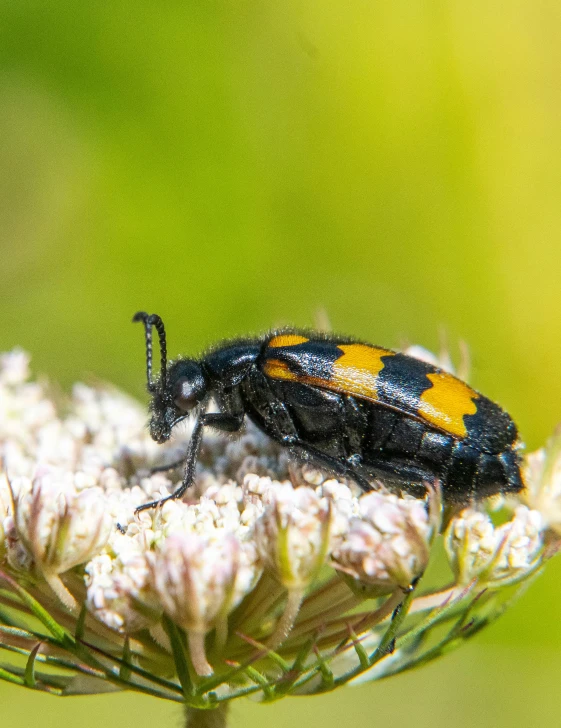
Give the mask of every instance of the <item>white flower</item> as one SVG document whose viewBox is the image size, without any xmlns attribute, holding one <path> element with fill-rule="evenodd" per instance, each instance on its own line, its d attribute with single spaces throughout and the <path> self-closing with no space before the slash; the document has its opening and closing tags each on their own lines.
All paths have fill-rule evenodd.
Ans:
<svg viewBox="0 0 561 728">
<path fill-rule="evenodd" d="M 147 550 L 144 536 L 139 532 L 123 535 L 117 531 L 111 538 L 111 542 L 104 551 L 91 559 L 85 567 L 87 592 L 87 603 L 90 611 L 100 620 L 112 629 L 129 634 L 149 626 L 157 621 L 160 615 L 160 607 L 147 588 L 149 572 L 147 560 Z"/>
<path fill-rule="evenodd" d="M 522 495 L 529 506 L 539 511 L 543 518 L 545 525 L 557 533 L 561 535 L 561 426 L 558 426 L 544 448 L 527 455 L 525 460 L 524 477 L 526 488 Z"/>
<path fill-rule="evenodd" d="M 21 474 L 14 471 L 25 453 L 35 441 L 42 427 L 53 421 L 56 415 L 56 410 L 51 400 L 47 397 L 44 386 L 35 382 L 29 382 L 28 355 L 20 350 L 16 350 L 0 355 L 0 454 L 4 460 L 4 467 L 10 467 L 10 475 Z"/>
<path fill-rule="evenodd" d="M 523 506 L 518 506 L 511 521 L 495 527 L 487 514 L 471 509 L 466 509 L 451 521 L 445 535 L 445 545 L 453 569 L 460 584 L 467 584 L 476 579 L 490 587 L 495 587 L 508 584 L 526 577 L 539 566 L 543 552 L 543 522 L 540 513 Z"/>
<path fill-rule="evenodd" d="M 257 544 L 264 560 L 268 563 L 284 586 L 290 589 L 302 589 L 312 582 L 325 562 L 332 545 L 332 525 L 333 519 L 331 499 L 319 495 L 314 489 L 307 487 L 294 488 L 290 483 L 277 483 L 265 491 L 263 498 L 265 509 L 256 526 Z"/>
<path fill-rule="evenodd" d="M 423 573 L 428 561 L 432 530 L 427 509 L 424 502 L 409 497 L 399 498 L 395 495 L 381 492 L 371 492 L 359 498 L 360 513 L 351 519 L 348 531 L 331 556 L 337 568 L 349 577 L 349 583 L 356 589 L 372 596 L 390 593 L 397 587 L 408 589 L 415 579 Z"/>
<path fill-rule="evenodd" d="M 20 349 L 16 348 L 10 352 L 0 354 L 0 387 L 13 387 L 26 382 L 29 377 L 29 367 L 30 357 L 28 353 Z"/>
<path fill-rule="evenodd" d="M 211 707 L 211 702 L 260 688 L 268 698 L 286 693 L 323 691 L 336 681 L 351 682 L 360 672 L 372 678 L 409 667 L 442 637 L 431 614 L 449 604 L 470 623 L 473 611 L 493 603 L 496 589 L 529 576 L 544 558 L 542 521 L 537 511 L 520 506 L 511 521 L 496 528 L 483 510 L 466 510 L 451 522 L 445 541 L 457 578 L 455 583 L 416 594 L 415 583 L 426 567 L 432 542 L 440 526 L 439 488 L 429 486 L 426 501 L 377 491 L 364 493 L 353 483 L 344 484 L 316 466 L 290 463 L 288 453 L 249 422 L 237 440 L 205 432 L 194 481 L 184 497 L 136 514 L 137 506 L 172 493 L 181 482 L 181 467 L 155 474 L 150 468 L 184 459 L 190 427 L 174 429 L 172 443 L 157 446 L 148 435 L 145 409 L 110 387 L 75 386 L 71 399 L 53 401 L 47 384 L 28 381 L 28 356 L 15 352 L 0 357 L 0 574 L 3 604 L 10 610 L 10 629 L 2 628 L 2 643 L 26 654 L 28 667 L 35 661 L 37 644 L 53 639 L 66 671 L 49 682 L 55 663 L 36 681 L 38 689 L 98 689 L 103 677 L 131 688 Z M 561 466 L 555 444 L 527 459 L 528 495 L 544 513 L 549 556 L 560 543 L 552 529 L 561 528 Z M 475 602 L 464 583 L 487 587 Z M 417 639 L 423 613 L 428 613 L 427 639 Z M 84 669 L 95 672 L 95 679 L 73 678 Z M 58 640 L 56 623 L 73 638 Z M 21 664 L 16 664 L 12 674 L 21 681 Z M 48 635 L 44 619 L 46 611 L 52 616 Z M 413 637 L 403 650 L 398 643 Z M 408 352 L 427 359 L 427 352 Z"/>
<path fill-rule="evenodd" d="M 75 601 L 56 577 L 91 558 L 102 549 L 108 538 L 113 525 L 112 519 L 106 512 L 106 505 L 102 489 L 92 487 L 78 491 L 70 480 L 59 472 L 46 470 L 21 490 L 15 505 L 15 529 L 19 538 L 32 557 L 36 566 L 64 603 L 71 608 L 75 607 Z"/>
<path fill-rule="evenodd" d="M 228 615 L 255 584 L 259 573 L 255 559 L 255 550 L 246 546 L 232 533 L 219 528 L 213 534 L 175 533 L 167 538 L 149 560 L 151 586 L 167 616 L 184 629 L 188 635 L 193 662 L 198 674 L 211 674 L 212 670 L 206 658 L 204 647 L 204 635 L 220 621 L 224 621 Z"/>
</svg>

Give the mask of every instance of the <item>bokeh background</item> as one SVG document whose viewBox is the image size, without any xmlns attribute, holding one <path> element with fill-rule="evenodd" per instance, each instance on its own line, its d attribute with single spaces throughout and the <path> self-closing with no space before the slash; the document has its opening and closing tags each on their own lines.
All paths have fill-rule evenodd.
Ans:
<svg viewBox="0 0 561 728">
<path fill-rule="evenodd" d="M 326 310 L 334 328 L 389 347 L 412 341 L 435 349 L 443 328 L 455 354 L 459 339 L 470 343 L 474 384 L 512 412 L 530 448 L 538 447 L 561 418 L 561 5 L 555 0 L 471 0 L 392 0 L 188 0 L 81 2 L 0 1 L 0 350 L 20 345 L 31 351 L 35 369 L 68 386 L 78 378 L 94 375 L 144 397 L 144 350 L 141 330 L 129 321 L 138 308 L 160 313 L 167 324 L 171 353 L 194 353 L 222 337 L 260 331 L 282 322 L 310 326 L 318 309 Z M 498 727 L 557 724 L 561 702 L 560 563 L 555 563 L 501 620 L 455 654 L 421 670 L 385 682 L 309 699 L 289 699 L 271 708 L 240 701 L 234 708 L 233 726 L 291 726 L 300 719 L 310 728 L 347 725 L 458 726 Z M 118 724 L 121 728 L 180 724 L 177 707 L 134 695 L 57 699 L 0 686 L 0 719 L 4 727 Z"/>
</svg>

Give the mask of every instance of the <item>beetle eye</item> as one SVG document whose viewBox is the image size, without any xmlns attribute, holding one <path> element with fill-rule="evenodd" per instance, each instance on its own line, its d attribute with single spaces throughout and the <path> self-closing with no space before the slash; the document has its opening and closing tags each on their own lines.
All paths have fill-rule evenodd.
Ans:
<svg viewBox="0 0 561 728">
<path fill-rule="evenodd" d="M 174 389 L 174 403 L 180 410 L 188 411 L 197 405 L 199 398 L 199 392 L 195 382 L 186 378 L 180 378 L 177 382 Z"/>
</svg>

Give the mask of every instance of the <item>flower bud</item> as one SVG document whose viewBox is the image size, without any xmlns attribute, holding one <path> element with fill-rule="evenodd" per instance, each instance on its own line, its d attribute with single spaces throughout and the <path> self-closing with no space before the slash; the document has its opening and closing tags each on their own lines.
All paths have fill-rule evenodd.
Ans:
<svg viewBox="0 0 561 728">
<path fill-rule="evenodd" d="M 466 509 L 458 516 L 452 520 L 445 535 L 445 546 L 458 582 L 466 585 L 475 579 L 490 587 L 502 586 L 524 578 L 534 571 L 540 564 L 543 551 L 542 528 L 542 519 L 540 513 L 523 506 L 518 506 L 511 521 L 495 527 L 487 514 L 473 509 Z"/>
<path fill-rule="evenodd" d="M 539 511 L 543 518 L 545 525 L 561 536 L 561 424 L 548 441 L 545 447 L 526 456 L 524 470 L 524 479 L 527 487 L 522 495 L 529 506 Z"/>
<path fill-rule="evenodd" d="M 424 501 L 408 497 L 398 499 L 397 495 L 380 492 L 370 492 L 359 499 L 360 515 L 351 519 L 349 529 L 342 542 L 333 552 L 332 557 L 335 567 L 347 576 L 350 586 L 362 594 L 378 596 L 390 593 L 398 587 L 407 589 L 417 577 L 422 574 L 428 562 L 430 543 L 433 530 Z"/>
<path fill-rule="evenodd" d="M 16 503 L 15 528 L 20 540 L 32 557 L 36 566 L 61 600 L 69 608 L 75 608 L 75 601 L 57 576 L 88 560 L 103 548 L 112 528 L 112 518 L 106 513 L 104 493 L 101 488 L 91 487 L 78 492 L 72 483 L 59 484 L 52 473 L 46 472 L 33 479 L 28 488 L 22 489 Z"/>
<path fill-rule="evenodd" d="M 198 674 L 212 674 L 212 669 L 208 663 L 204 650 L 204 635 L 231 612 L 254 586 L 260 574 L 256 561 L 256 553 L 250 545 L 243 543 L 232 533 L 217 528 L 214 533 L 201 534 L 193 532 L 171 534 L 149 561 L 151 585 L 168 617 L 185 630 L 188 635 L 192 660 Z"/>
<path fill-rule="evenodd" d="M 293 488 L 289 483 L 278 484 L 264 494 L 265 510 L 256 525 L 256 533 L 258 548 L 265 562 L 272 567 L 277 577 L 286 588 L 300 590 L 311 583 L 325 562 L 331 547 L 331 539 L 333 516 L 332 503 L 329 498 L 321 497 L 312 488 L 306 487 Z"/>
</svg>

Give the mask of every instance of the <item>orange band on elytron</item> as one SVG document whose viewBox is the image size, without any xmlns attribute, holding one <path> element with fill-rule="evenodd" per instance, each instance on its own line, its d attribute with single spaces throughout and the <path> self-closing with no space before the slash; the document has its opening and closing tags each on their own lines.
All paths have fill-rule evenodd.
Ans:
<svg viewBox="0 0 561 728">
<path fill-rule="evenodd" d="M 393 356 L 393 352 L 361 344 L 351 344 L 349 345 L 339 345 L 338 348 L 344 352 L 343 356 L 334 362 L 332 376 L 332 382 L 342 391 L 376 401 L 377 397 L 376 382 L 378 374 L 385 367 L 381 357 Z"/>
<path fill-rule="evenodd" d="M 310 341 L 306 337 L 294 334 L 281 334 L 274 337 L 268 342 L 268 346 L 273 348 L 294 346 L 298 344 L 304 343 Z"/>
<path fill-rule="evenodd" d="M 270 359 L 265 362 L 263 369 L 264 374 L 272 378 L 294 381 L 301 381 L 300 377 L 290 370 L 287 363 L 276 359 Z"/>
<path fill-rule="evenodd" d="M 459 437 L 466 437 L 467 429 L 463 419 L 465 415 L 472 415 L 476 413 L 477 407 L 475 400 L 478 396 L 476 392 L 459 380 L 445 373 L 428 373 L 427 377 L 434 386 L 421 394 L 418 412 L 424 420 L 433 424 L 443 430 Z"/>
</svg>

